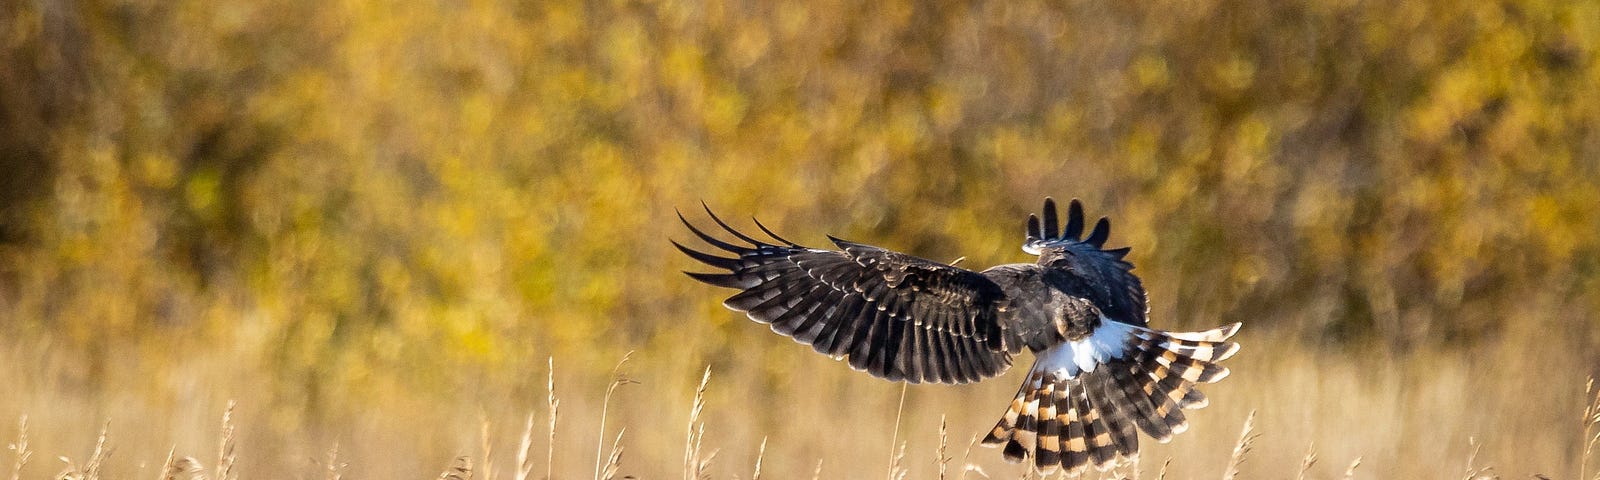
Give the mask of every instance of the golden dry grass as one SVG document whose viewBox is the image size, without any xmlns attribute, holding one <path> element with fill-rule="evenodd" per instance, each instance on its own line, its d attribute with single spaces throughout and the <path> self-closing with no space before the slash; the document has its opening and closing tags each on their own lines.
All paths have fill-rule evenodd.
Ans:
<svg viewBox="0 0 1600 480">
<path fill-rule="evenodd" d="M 853 398 L 823 399 L 801 386 L 768 397 L 763 407 L 790 412 L 817 411 L 848 403 L 853 411 L 828 415 L 784 417 L 785 425 L 752 429 L 766 419 L 743 399 L 745 389 L 721 384 L 709 369 L 694 389 L 649 387 L 654 381 L 615 390 L 625 377 L 617 375 L 608 386 L 587 378 L 569 382 L 592 389 L 599 408 L 585 408 L 584 394 L 566 393 L 560 404 L 581 413 L 556 415 L 554 392 L 545 409 L 516 416 L 460 404 L 454 414 L 402 412 L 380 404 L 370 415 L 340 425 L 348 430 L 324 437 L 311 432 L 273 433 L 272 426 L 245 407 L 223 406 L 221 423 L 188 432 L 158 426 L 215 416 L 216 412 L 160 412 L 129 406 L 104 414 L 114 418 L 96 433 L 91 417 L 56 405 L 35 413 L 59 422 L 46 429 L 24 416 L 10 445 L 15 460 L 12 478 L 355 478 L 624 478 L 801 478 L 820 468 L 822 478 L 1037 478 L 1024 469 L 1000 461 L 998 453 L 961 440 L 963 429 L 976 439 L 1004 399 L 1005 381 L 972 387 L 912 387 L 898 436 L 893 415 L 900 388 L 879 380 L 846 381 Z M 1579 478 L 1592 454 L 1599 397 L 1570 383 L 1555 384 L 1542 393 L 1497 386 L 1511 377 L 1482 377 L 1456 365 L 1466 358 L 1432 358 L 1418 370 L 1344 367 L 1313 371 L 1317 358 L 1279 355 L 1239 366 L 1231 378 L 1211 389 L 1213 404 L 1191 416 L 1194 428 L 1168 445 L 1146 446 L 1139 463 L 1087 478 L 1424 478 Z M 661 434 L 688 423 L 688 434 L 670 442 Z M 619 418 L 610 430 L 596 428 L 607 413 Z M 541 446 L 548 450 L 543 463 L 532 459 Z M 589 452 L 590 439 L 610 448 Z M 1459 395 L 1460 390 L 1482 389 L 1478 396 Z M 1457 412 L 1481 412 L 1466 421 Z M 831 362 L 816 362 L 819 368 L 839 368 Z M 617 392 L 609 413 L 604 402 Z M 952 445 L 966 449 L 953 459 Z M 673 391 L 678 398 L 655 397 Z"/>
</svg>

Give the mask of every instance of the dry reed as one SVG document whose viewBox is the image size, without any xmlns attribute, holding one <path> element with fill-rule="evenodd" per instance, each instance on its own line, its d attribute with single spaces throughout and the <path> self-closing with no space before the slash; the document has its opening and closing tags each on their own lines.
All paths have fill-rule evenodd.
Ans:
<svg viewBox="0 0 1600 480">
<path fill-rule="evenodd" d="M 1595 432 L 1595 427 L 1600 424 L 1600 390 L 1595 389 L 1594 380 L 1591 376 L 1585 382 L 1585 396 L 1591 399 L 1583 411 L 1582 449 L 1578 479 L 1583 480 L 1593 480 L 1600 479 L 1600 472 L 1591 478 L 1587 472 L 1595 445 L 1600 439 L 1600 432 Z"/>
<path fill-rule="evenodd" d="M 530 477 L 533 466 L 532 461 L 529 455 L 532 445 L 532 435 L 534 423 L 534 417 L 532 413 L 528 413 L 525 424 L 517 452 L 517 468 L 515 476 L 515 480 L 526 480 Z"/>
<path fill-rule="evenodd" d="M 22 468 L 26 465 L 32 455 L 32 451 L 29 449 L 28 440 L 28 417 L 24 415 L 19 418 L 18 425 L 18 433 L 16 441 L 8 445 L 8 449 L 12 450 L 15 456 L 14 465 L 12 471 L 11 480 L 20 480 Z"/>
<path fill-rule="evenodd" d="M 624 448 L 621 445 L 621 441 L 627 428 L 620 429 L 612 444 L 611 449 L 600 471 L 598 480 L 610 480 L 614 479 L 620 469 L 622 456 Z"/>
<path fill-rule="evenodd" d="M 158 480 L 170 480 L 175 479 L 178 472 L 175 468 L 176 447 L 172 447 L 169 451 L 163 464 L 159 471 Z"/>
<path fill-rule="evenodd" d="M 323 466 L 325 480 L 341 480 L 345 469 L 349 465 L 340 461 L 339 454 L 339 445 L 336 441 L 328 452 L 326 461 Z"/>
<path fill-rule="evenodd" d="M 621 371 L 624 366 L 635 352 L 630 351 L 625 354 L 614 367 L 611 373 L 612 381 L 608 384 L 603 397 L 601 413 L 599 423 L 599 433 L 595 451 L 595 461 L 594 478 L 598 480 L 602 478 L 603 463 L 614 457 L 620 457 L 620 450 L 618 450 L 622 436 L 620 431 L 613 445 L 613 449 L 610 455 L 601 455 L 606 437 L 606 421 L 611 400 L 616 390 L 623 385 L 638 383 L 626 377 Z"/>
<path fill-rule="evenodd" d="M 98 480 L 101 476 L 104 461 L 109 455 L 108 438 L 109 422 L 102 427 L 96 441 L 94 448 L 85 464 L 80 467 L 68 457 L 62 456 L 57 458 L 64 464 L 64 469 L 55 476 L 56 480 Z"/>
<path fill-rule="evenodd" d="M 196 459 L 192 457 L 175 458 L 170 452 L 166 463 L 163 467 L 161 476 L 159 478 L 162 480 L 197 480 L 204 479 L 204 466 Z"/>
<path fill-rule="evenodd" d="M 705 405 L 705 394 L 711 371 L 709 365 L 705 370 L 694 395 L 690 412 L 685 442 L 685 449 L 683 471 L 683 480 L 699 480 L 704 477 L 706 469 L 715 453 L 703 457 L 702 450 L 702 442 L 704 438 L 705 425 L 699 419 Z"/>
<path fill-rule="evenodd" d="M 1316 462 L 1317 461 L 1317 457 L 1315 449 L 1315 444 L 1314 442 L 1309 445 L 1305 454 L 1302 460 L 1301 465 L 1296 477 L 1296 480 L 1305 480 L 1309 471 Z"/>
<path fill-rule="evenodd" d="M 236 402 L 231 399 L 227 404 L 221 421 L 220 434 L 220 439 L 218 447 L 218 459 L 216 465 L 214 479 L 219 480 L 236 480 L 233 470 L 236 461 L 235 426 L 232 417 Z"/>
<path fill-rule="evenodd" d="M 764 436 L 758 449 L 758 453 L 755 462 L 752 476 L 752 480 L 760 480 L 762 471 L 762 463 L 765 456 L 766 447 L 768 438 Z"/>
<path fill-rule="evenodd" d="M 1498 478 L 1492 474 L 1493 467 L 1489 466 L 1478 468 L 1474 465 L 1481 450 L 1482 444 L 1477 441 L 1475 437 L 1469 437 L 1468 441 L 1471 448 L 1469 455 L 1466 462 L 1466 472 L 1463 478 L 1466 480 L 1473 480 L 1483 478 Z"/>
<path fill-rule="evenodd" d="M 948 440 L 947 415 L 941 414 L 938 433 L 939 437 L 938 447 L 936 451 L 935 463 L 937 467 L 938 475 L 938 479 L 943 480 L 946 478 L 948 463 L 950 459 L 947 455 Z"/>
<path fill-rule="evenodd" d="M 980 436 L 975 434 L 970 439 L 963 456 L 963 467 L 961 476 L 958 479 L 965 480 L 968 473 L 974 472 L 983 478 L 990 478 L 988 474 L 979 466 L 971 462 L 970 459 L 973 448 L 978 443 Z"/>
<path fill-rule="evenodd" d="M 1345 480 L 1354 479 L 1356 469 L 1360 465 L 1362 461 L 1362 457 L 1358 457 L 1354 458 L 1348 467 L 1345 472 Z"/>
<path fill-rule="evenodd" d="M 905 456 L 906 452 L 906 443 L 901 443 L 899 447 L 892 455 L 887 480 L 904 480 L 910 471 L 900 465 Z"/>
<path fill-rule="evenodd" d="M 449 468 L 438 476 L 438 480 L 473 480 L 473 467 L 471 457 L 463 455 L 455 458 L 450 468 Z"/>
<path fill-rule="evenodd" d="M 1223 476 L 1223 480 L 1233 480 L 1239 475 L 1239 467 L 1242 463 L 1246 455 L 1250 450 L 1255 439 L 1260 435 L 1254 432 L 1254 423 L 1256 412 L 1252 410 L 1247 417 L 1242 427 L 1238 441 L 1234 448 L 1226 470 Z"/>
<path fill-rule="evenodd" d="M 480 470 L 483 479 L 488 480 L 493 480 L 495 477 L 493 466 L 493 446 L 491 441 L 490 428 L 490 423 L 486 416 L 480 418 L 480 440 L 482 460 Z"/>
<path fill-rule="evenodd" d="M 554 393 L 554 374 L 553 357 L 547 357 L 547 396 L 548 424 L 546 473 L 543 479 L 548 480 L 553 479 L 555 437 L 558 416 L 559 402 Z"/>
<path fill-rule="evenodd" d="M 888 465 L 886 479 L 895 480 L 905 477 L 905 473 L 901 467 L 900 462 L 905 453 L 905 445 L 899 442 L 898 437 L 904 411 L 906 396 L 909 384 L 901 382 L 902 388 L 898 403 L 893 430 L 891 438 Z"/>
</svg>

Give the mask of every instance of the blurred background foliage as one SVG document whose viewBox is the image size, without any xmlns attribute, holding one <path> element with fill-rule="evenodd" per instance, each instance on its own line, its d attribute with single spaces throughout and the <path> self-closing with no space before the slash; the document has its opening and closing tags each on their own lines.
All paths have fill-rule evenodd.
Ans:
<svg viewBox="0 0 1600 480">
<path fill-rule="evenodd" d="M 1405 2 L 1237 0 L 1111 2 L 451 0 L 407 2 L 24 0 L 0 5 L 0 339 L 22 396 L 9 411 L 66 409 L 92 417 L 198 411 L 202 417 L 158 425 L 204 431 L 223 399 L 242 397 L 274 439 L 307 429 L 331 443 L 374 404 L 468 412 L 520 411 L 543 402 L 545 358 L 554 356 L 560 376 L 601 384 L 623 352 L 640 350 L 649 400 L 621 414 L 629 422 L 684 405 L 701 364 L 727 371 L 726 401 L 775 402 L 804 351 L 716 305 L 724 295 L 678 274 L 694 264 L 671 250 L 667 238 L 685 239 L 673 208 L 699 219 L 700 200 L 735 220 L 754 214 L 788 237 L 817 246 L 828 233 L 973 267 L 1021 261 L 1022 219 L 1047 195 L 1084 198 L 1092 214 L 1113 217 L 1113 244 L 1132 246 L 1159 327 L 1188 328 L 1245 320 L 1248 340 L 1328 358 L 1376 358 L 1378 366 L 1414 360 L 1422 352 L 1487 352 L 1550 357 L 1557 378 L 1503 372 L 1504 389 L 1561 387 L 1557 400 L 1570 401 L 1583 376 L 1600 371 L 1600 65 L 1600 1 Z M 259 462 L 298 461 L 309 455 L 262 441 Z M 754 430 L 782 428 L 782 413 L 741 412 Z M 830 382 L 857 382 L 846 369 L 826 365 L 814 374 Z M 897 389 L 866 382 L 831 385 L 833 398 L 857 388 Z M 642 448 L 643 459 L 674 458 L 672 446 Z M 447 455 L 398 468 L 442 469 Z M 676 416 L 658 436 L 679 439 Z"/>
</svg>

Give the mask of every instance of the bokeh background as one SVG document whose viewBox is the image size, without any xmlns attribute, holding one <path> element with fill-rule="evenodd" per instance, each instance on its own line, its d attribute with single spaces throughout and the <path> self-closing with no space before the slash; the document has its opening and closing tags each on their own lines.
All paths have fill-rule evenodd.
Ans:
<svg viewBox="0 0 1600 480">
<path fill-rule="evenodd" d="M 349 478 L 434 478 L 458 455 L 482 455 L 484 425 L 504 467 L 529 412 L 536 416 L 535 451 L 542 454 L 548 360 L 561 401 L 554 470 L 564 479 L 592 474 L 606 387 L 629 350 L 604 426 L 608 439 L 624 426 L 622 473 L 652 479 L 679 475 L 692 393 L 704 367 L 712 370 L 704 416 L 713 478 L 748 478 L 763 438 L 765 477 L 860 478 L 884 475 L 895 439 L 905 442 L 911 478 L 933 477 L 940 416 L 948 417 L 953 469 L 970 462 L 997 479 L 1021 475 L 993 450 L 965 447 L 997 418 L 1019 379 L 1015 374 L 973 386 L 910 386 L 896 435 L 901 387 L 856 373 L 719 307 L 725 293 L 677 273 L 695 267 L 666 241 L 689 239 L 673 209 L 704 222 L 701 200 L 744 227 L 752 214 L 794 241 L 825 246 L 825 233 L 974 267 L 1019 261 L 1024 218 L 1046 196 L 1083 198 L 1092 214 L 1113 217 L 1112 245 L 1131 246 L 1159 328 L 1194 329 L 1243 320 L 1242 351 L 1187 434 L 1145 451 L 1140 468 L 1149 477 L 1169 458 L 1171 478 L 1220 475 L 1249 410 L 1261 437 L 1241 468 L 1248 478 L 1288 478 L 1314 450 L 1313 478 L 1339 477 L 1358 456 L 1357 478 L 1456 478 L 1485 465 L 1507 478 L 1572 478 L 1580 470 L 1585 379 L 1600 368 L 1600 1 L 1155 0 L 1135 2 L 452 0 L 421 1 L 27 0 L 0 3 L 0 420 L 0 438 L 15 438 L 14 419 L 26 414 L 35 455 L 24 476 L 55 474 L 58 454 L 82 460 L 109 423 L 108 476 L 152 476 L 170 449 L 211 462 L 225 403 L 237 399 L 239 473 L 246 478 L 313 478 L 336 445 Z"/>
</svg>

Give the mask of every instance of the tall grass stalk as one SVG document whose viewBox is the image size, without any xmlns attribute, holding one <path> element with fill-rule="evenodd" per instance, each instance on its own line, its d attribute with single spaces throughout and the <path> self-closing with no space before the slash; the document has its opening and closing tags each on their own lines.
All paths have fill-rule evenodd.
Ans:
<svg viewBox="0 0 1600 480">
<path fill-rule="evenodd" d="M 176 478 L 177 471 L 175 467 L 176 446 L 170 449 L 162 466 L 159 471 L 158 480 L 171 480 Z"/>
<path fill-rule="evenodd" d="M 1254 441 L 1260 435 L 1254 432 L 1254 421 L 1256 413 L 1253 409 L 1247 417 L 1241 430 L 1239 438 L 1234 448 L 1226 470 L 1223 476 L 1223 480 L 1233 480 L 1239 475 L 1239 467 L 1244 460 L 1246 455 L 1250 450 Z"/>
<path fill-rule="evenodd" d="M 755 461 L 754 468 L 752 476 L 752 480 L 760 480 L 762 472 L 762 464 L 764 459 L 768 438 L 764 436 L 758 450 L 758 454 Z"/>
<path fill-rule="evenodd" d="M 218 450 L 218 458 L 215 469 L 215 480 L 235 480 L 235 476 L 233 470 L 236 459 L 235 426 L 232 415 L 236 405 L 236 401 L 230 400 L 225 407 L 221 422 Z"/>
<path fill-rule="evenodd" d="M 695 392 L 690 411 L 685 441 L 685 449 L 683 471 L 684 480 L 700 480 L 711 459 L 709 455 L 702 459 L 702 444 L 705 426 L 699 419 L 705 405 L 704 397 L 711 372 L 709 365 L 705 370 L 701 380 Z"/>
<path fill-rule="evenodd" d="M 21 476 L 21 470 L 27 463 L 32 456 L 32 452 L 29 448 L 28 441 L 28 418 L 25 414 L 19 418 L 18 425 L 18 433 L 16 441 L 8 445 L 8 449 L 13 450 L 15 457 L 11 476 L 11 480 L 20 480 Z"/>
<path fill-rule="evenodd" d="M 340 461 L 339 454 L 339 445 L 336 441 L 328 452 L 324 469 L 324 480 L 341 480 L 344 469 L 349 465 Z"/>
<path fill-rule="evenodd" d="M 1309 471 L 1316 462 L 1317 458 L 1315 447 L 1315 442 L 1309 444 L 1306 452 L 1302 459 L 1301 465 L 1296 477 L 1296 480 L 1305 480 Z"/>
<path fill-rule="evenodd" d="M 1359 456 L 1354 459 L 1346 469 L 1344 478 L 1347 480 L 1353 479 L 1357 468 L 1362 462 L 1362 457 Z"/>
<path fill-rule="evenodd" d="M 558 416 L 559 402 L 554 392 L 554 376 L 553 357 L 547 357 L 547 398 L 548 420 L 547 445 L 547 468 L 544 479 L 549 480 L 553 479 L 554 453 L 556 430 Z"/>
<path fill-rule="evenodd" d="M 623 448 L 621 444 L 622 439 L 626 431 L 626 427 L 619 430 L 612 444 L 610 452 L 607 456 L 600 473 L 599 480 L 613 480 L 620 469 L 621 460 L 623 452 Z"/>
<path fill-rule="evenodd" d="M 902 382 L 902 390 L 900 393 L 890 445 L 888 466 L 886 479 L 893 480 L 904 476 L 899 464 L 900 459 L 904 456 L 904 446 L 899 443 L 898 436 L 903 416 L 906 396 L 908 391 L 909 384 Z"/>
<path fill-rule="evenodd" d="M 602 476 L 602 468 L 608 457 L 602 454 L 606 437 L 606 422 L 611 399 L 617 388 L 623 385 L 637 383 L 621 373 L 622 369 L 632 356 L 634 352 L 628 351 L 614 367 L 611 373 L 612 380 L 607 387 L 603 399 L 599 427 L 599 434 L 595 451 L 595 457 L 594 480 L 600 480 Z M 621 434 L 619 434 L 616 442 L 620 442 Z"/>
<path fill-rule="evenodd" d="M 975 434 L 970 439 L 963 456 L 963 466 L 960 480 L 965 480 L 968 473 L 976 473 L 983 478 L 989 478 L 989 475 L 978 465 L 971 463 L 971 456 L 973 449 L 978 443 L 980 436 Z"/>
<path fill-rule="evenodd" d="M 480 440 L 482 460 L 480 470 L 483 480 L 492 480 L 495 478 L 492 461 L 493 455 L 493 446 L 491 440 L 490 430 L 491 426 L 486 416 L 480 418 Z"/>
<path fill-rule="evenodd" d="M 937 467 L 938 475 L 938 479 L 943 480 L 946 478 L 948 463 L 950 459 L 947 455 L 948 439 L 947 416 L 942 413 L 938 432 L 939 436 L 939 443 L 936 452 L 935 462 Z"/>
<path fill-rule="evenodd" d="M 1590 477 L 1587 472 L 1596 443 L 1600 440 L 1600 432 L 1595 432 L 1595 427 L 1600 424 L 1600 390 L 1595 389 L 1594 378 L 1590 376 L 1585 383 L 1585 393 L 1590 399 L 1584 410 L 1583 419 L 1582 453 L 1580 459 L 1580 471 L 1578 476 L 1579 480 L 1589 480 L 1600 479 L 1600 472 L 1593 477 Z"/>
<path fill-rule="evenodd" d="M 462 455 L 455 458 L 450 468 L 441 473 L 437 478 L 440 480 L 473 480 L 473 467 L 471 457 L 466 455 Z"/>
<path fill-rule="evenodd" d="M 64 470 L 54 478 L 61 480 L 99 480 L 104 462 L 110 453 L 108 442 L 109 423 L 103 425 L 98 436 L 93 450 L 84 465 L 80 467 L 68 457 L 59 457 L 59 460 L 65 464 Z"/>
<path fill-rule="evenodd" d="M 532 445 L 532 438 L 534 423 L 534 415 L 530 412 L 527 416 L 523 433 L 519 441 L 519 445 L 517 453 L 517 468 L 515 476 L 515 480 L 527 480 L 530 476 L 533 466 L 532 461 L 529 455 Z"/>
</svg>

